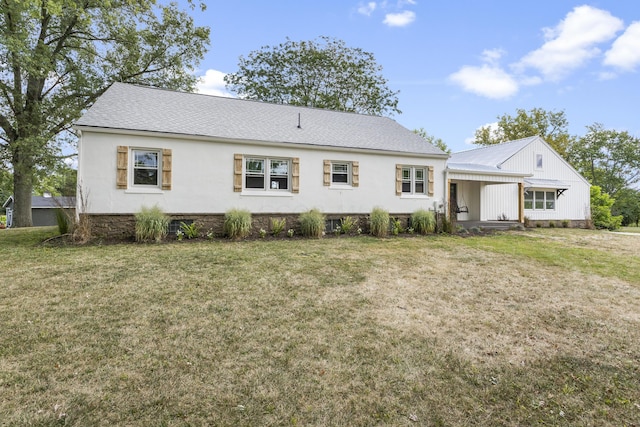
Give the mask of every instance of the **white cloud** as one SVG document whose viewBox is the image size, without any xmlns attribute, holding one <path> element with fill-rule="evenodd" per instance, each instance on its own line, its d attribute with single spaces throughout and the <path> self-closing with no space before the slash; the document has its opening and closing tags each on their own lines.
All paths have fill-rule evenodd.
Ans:
<svg viewBox="0 0 640 427">
<path fill-rule="evenodd" d="M 226 91 L 224 79 L 225 73 L 217 70 L 207 69 L 203 77 L 202 75 L 196 87 L 197 93 L 227 97 L 233 97 L 233 95 Z"/>
<path fill-rule="evenodd" d="M 393 27 L 403 27 L 408 25 L 415 21 L 417 15 L 412 11 L 405 11 L 398 13 L 392 13 L 386 14 L 385 18 L 383 22 L 385 25 Z"/>
<path fill-rule="evenodd" d="M 363 14 L 361 15 L 371 16 L 371 14 L 375 11 L 377 6 L 376 2 L 369 2 L 365 4 L 361 3 L 357 9 L 358 13 Z"/>
<path fill-rule="evenodd" d="M 558 81 L 574 70 L 582 66 L 590 59 L 602 53 L 595 45 L 605 42 L 614 38 L 617 32 L 623 28 L 623 21 L 613 16 L 607 11 L 585 5 L 574 8 L 556 27 L 543 29 L 546 41 L 542 47 L 527 54 L 514 68 L 521 70 L 530 67 L 539 70 L 547 80 Z"/>
<path fill-rule="evenodd" d="M 449 79 L 460 86 L 466 91 L 471 92 L 484 97 L 495 99 L 501 99 L 508 98 L 516 94 L 519 90 L 519 86 L 516 80 L 501 68 L 497 66 L 489 64 L 485 64 L 481 66 L 465 66 L 455 73 L 449 76 Z"/>
<path fill-rule="evenodd" d="M 610 50 L 605 53 L 604 64 L 619 68 L 625 71 L 634 71 L 635 67 L 640 65 L 640 21 L 635 21 L 626 30 L 613 44 Z"/>
<path fill-rule="evenodd" d="M 501 133 L 501 131 L 498 125 L 498 122 L 491 122 L 480 126 L 474 130 L 474 134 L 464 140 L 465 144 L 470 145 L 474 145 L 475 141 L 475 133 L 483 128 L 487 128 L 488 127 L 491 134 L 494 135 L 500 133 Z"/>
</svg>

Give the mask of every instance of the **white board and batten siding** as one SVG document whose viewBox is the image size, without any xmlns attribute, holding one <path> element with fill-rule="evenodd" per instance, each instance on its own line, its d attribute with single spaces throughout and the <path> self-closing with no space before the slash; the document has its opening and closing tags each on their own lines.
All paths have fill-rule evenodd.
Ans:
<svg viewBox="0 0 640 427">
<path fill-rule="evenodd" d="M 558 181 L 566 185 L 567 189 L 558 196 L 553 210 L 545 210 L 525 209 L 524 215 L 532 220 L 583 220 L 589 215 L 590 205 L 590 184 L 567 162 L 545 142 L 541 138 L 537 138 L 502 164 L 502 169 L 515 170 L 533 175 L 525 180 L 525 188 L 535 191 L 537 187 L 526 184 L 526 180 L 539 181 Z M 491 200 L 495 202 L 483 206 L 483 219 L 490 220 L 498 217 L 504 213 L 510 218 L 517 218 L 517 212 L 500 212 L 501 207 L 500 200 L 517 200 L 518 194 L 517 184 L 508 185 L 485 185 L 485 196 L 482 200 Z M 555 189 L 539 187 L 538 191 L 555 191 Z M 537 162 L 541 160 L 541 165 Z"/>
</svg>

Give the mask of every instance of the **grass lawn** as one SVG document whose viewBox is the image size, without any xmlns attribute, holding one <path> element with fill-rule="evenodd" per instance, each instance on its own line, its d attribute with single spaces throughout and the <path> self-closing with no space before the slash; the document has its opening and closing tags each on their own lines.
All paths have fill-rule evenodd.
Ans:
<svg viewBox="0 0 640 427">
<path fill-rule="evenodd" d="M 48 228 L 28 230 L 0 230 L 0 326 L 0 425 L 54 426 L 148 425 L 295 426 L 490 426 L 557 425 L 639 426 L 640 414 L 640 236 L 571 229 L 539 229 L 480 237 L 437 236 L 381 239 L 366 237 L 230 242 L 225 241 L 51 247 L 37 243 L 55 232 Z"/>
<path fill-rule="evenodd" d="M 640 227 L 632 226 L 627 226 L 625 227 L 621 227 L 620 231 L 625 232 L 640 233 Z"/>
</svg>

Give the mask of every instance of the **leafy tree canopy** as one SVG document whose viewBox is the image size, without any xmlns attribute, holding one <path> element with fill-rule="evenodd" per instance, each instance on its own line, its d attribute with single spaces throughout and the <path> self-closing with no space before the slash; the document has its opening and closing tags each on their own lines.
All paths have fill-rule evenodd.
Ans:
<svg viewBox="0 0 640 427">
<path fill-rule="evenodd" d="M 614 197 L 624 188 L 631 187 L 640 181 L 640 138 L 634 137 L 627 132 L 605 129 L 602 124 L 597 123 L 587 127 L 588 132 L 571 145 L 569 152 L 569 158 L 573 165 L 594 185 L 601 187 L 603 191 Z"/>
<path fill-rule="evenodd" d="M 266 46 L 252 52 L 246 57 L 240 57 L 237 71 L 224 77 L 228 89 L 244 98 L 282 104 L 288 104 L 376 115 L 388 115 L 399 113 L 397 93 L 388 88 L 387 81 L 381 74 L 382 67 L 376 63 L 373 54 L 360 49 L 346 46 L 344 41 L 328 37 L 321 37 L 316 40 L 298 42 L 289 40 L 274 47 Z"/>
<path fill-rule="evenodd" d="M 541 108 L 534 108 L 530 110 L 517 109 L 515 117 L 508 114 L 498 117 L 497 127 L 486 126 L 476 130 L 474 144 L 485 145 L 491 145 L 534 136 L 540 136 L 562 156 L 566 158 L 567 149 L 574 139 L 568 132 L 568 123 L 564 111 L 554 112 L 545 110 Z"/>
<path fill-rule="evenodd" d="M 192 18 L 173 3 L 162 5 L 153 0 L 46 0 L 1 0 L 0 5 L 0 154 L 4 165 L 13 169 L 15 202 L 14 225 L 31 226 L 31 198 L 37 167 L 51 167 L 59 153 L 60 137 L 82 113 L 114 81 L 128 82 L 188 90 L 195 88 L 196 78 L 190 73 L 205 53 L 210 29 L 195 26 Z M 189 0 L 190 8 L 195 8 L 196 4 Z"/>
<path fill-rule="evenodd" d="M 594 226 L 599 229 L 605 229 L 614 230 L 620 228 L 623 218 L 621 215 L 616 216 L 612 215 L 611 209 L 615 201 L 609 194 L 602 192 L 602 189 L 598 186 L 593 185 L 590 189 L 591 211 L 591 218 Z"/>
<path fill-rule="evenodd" d="M 437 138 L 434 136 L 429 134 L 423 127 L 419 129 L 414 129 L 413 132 L 422 137 L 431 144 L 440 149 L 447 154 L 451 154 L 451 149 L 447 145 L 441 138 Z"/>
<path fill-rule="evenodd" d="M 640 190 L 631 188 L 622 188 L 616 195 L 615 203 L 613 205 L 611 209 L 613 215 L 620 215 L 623 217 L 622 224 L 626 226 L 631 224 L 640 225 Z"/>
</svg>

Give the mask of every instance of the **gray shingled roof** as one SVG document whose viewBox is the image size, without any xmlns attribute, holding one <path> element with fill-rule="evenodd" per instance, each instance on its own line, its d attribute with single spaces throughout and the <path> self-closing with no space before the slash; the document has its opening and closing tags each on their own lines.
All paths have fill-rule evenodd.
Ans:
<svg viewBox="0 0 640 427">
<path fill-rule="evenodd" d="M 286 105 L 282 105 L 246 100 L 180 92 L 120 83 L 114 83 L 75 124 L 79 128 L 92 127 L 136 131 L 144 131 L 207 137 L 215 139 L 300 144 L 305 145 L 376 150 L 446 157 L 446 154 L 390 118 Z"/>
<path fill-rule="evenodd" d="M 74 208 L 76 205 L 76 198 L 72 196 L 52 196 L 48 197 L 40 196 L 32 196 L 31 199 L 32 209 L 43 208 Z M 14 196 L 12 194 L 5 202 L 2 207 L 5 208 L 11 206 L 14 200 Z"/>
</svg>

